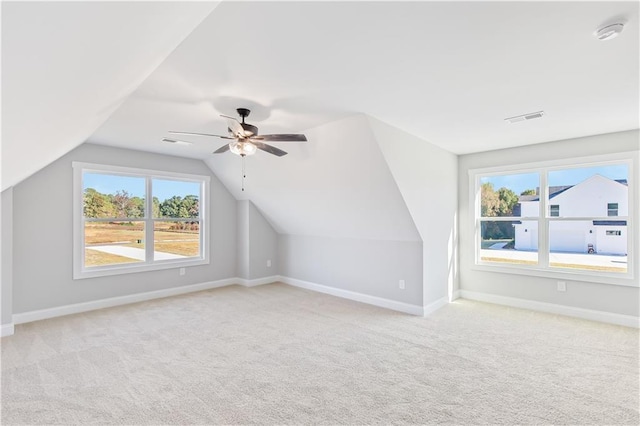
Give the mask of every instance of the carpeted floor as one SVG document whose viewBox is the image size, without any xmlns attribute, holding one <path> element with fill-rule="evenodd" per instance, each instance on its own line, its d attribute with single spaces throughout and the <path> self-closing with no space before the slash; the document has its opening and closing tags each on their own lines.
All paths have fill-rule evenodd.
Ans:
<svg viewBox="0 0 640 426">
<path fill-rule="evenodd" d="M 279 284 L 249 288 L 235 286 L 16 326 L 16 335 L 2 339 L 2 424 L 405 424 L 639 424 L 639 330 L 462 300 L 456 301 L 424 319 Z"/>
</svg>

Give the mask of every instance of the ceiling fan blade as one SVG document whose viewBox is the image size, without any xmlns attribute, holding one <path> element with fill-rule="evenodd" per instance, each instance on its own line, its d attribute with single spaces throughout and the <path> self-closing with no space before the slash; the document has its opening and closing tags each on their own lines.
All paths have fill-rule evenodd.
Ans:
<svg viewBox="0 0 640 426">
<path fill-rule="evenodd" d="M 232 117 L 224 115 L 220 116 L 223 117 L 227 119 L 227 121 L 228 127 L 233 134 L 234 135 L 240 138 L 246 138 L 246 135 L 244 130 L 240 122 L 236 119 Z"/>
<path fill-rule="evenodd" d="M 226 139 L 235 139 L 233 138 L 228 136 L 224 136 L 212 134 L 202 133 L 191 132 L 173 131 L 169 131 L 169 133 L 174 134 L 188 135 L 207 136 L 216 137 Z"/>
<path fill-rule="evenodd" d="M 220 147 L 220 148 L 213 152 L 213 154 L 217 154 L 227 152 L 225 151 L 229 151 L 231 145 L 227 144 Z"/>
<path fill-rule="evenodd" d="M 302 134 L 273 134 L 269 135 L 259 135 L 251 138 L 251 140 L 269 141 L 276 142 L 302 142 L 307 141 L 306 136 Z"/>
<path fill-rule="evenodd" d="M 257 141 L 251 140 L 252 145 L 253 144 L 259 149 L 272 154 L 280 157 L 285 155 L 288 153 L 286 152 L 273 146 Z"/>
</svg>

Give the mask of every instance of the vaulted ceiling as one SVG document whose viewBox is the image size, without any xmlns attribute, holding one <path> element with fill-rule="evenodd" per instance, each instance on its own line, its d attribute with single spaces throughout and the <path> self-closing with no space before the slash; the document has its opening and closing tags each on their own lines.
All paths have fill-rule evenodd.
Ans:
<svg viewBox="0 0 640 426">
<path fill-rule="evenodd" d="M 121 2 L 10 2 L 2 1 L 2 189 L 14 185 L 84 142 L 125 102 L 128 97 L 178 45 L 215 7 L 217 3 Z"/>
<path fill-rule="evenodd" d="M 218 114 L 233 114 L 238 106 L 253 109 L 248 121 L 259 126 L 262 133 L 303 132 L 362 113 L 457 154 L 474 152 L 638 128 L 639 59 L 638 2 L 597 2 L 221 2 L 136 2 L 2 3 L 2 189 L 11 186 L 84 141 L 208 160 L 209 165 L 222 170 L 237 159 L 228 154 L 214 159 L 210 153 L 223 143 L 215 138 L 191 137 L 192 146 L 182 147 L 160 142 L 170 129 L 223 134 L 227 127 Z M 302 161 L 317 148 L 274 144 L 292 153 L 277 166 L 303 173 L 293 154 Z M 614 40 L 600 42 L 591 35 L 598 26 L 615 21 L 626 22 L 624 33 Z M 544 118 L 510 125 L 504 118 L 544 109 Z"/>
</svg>

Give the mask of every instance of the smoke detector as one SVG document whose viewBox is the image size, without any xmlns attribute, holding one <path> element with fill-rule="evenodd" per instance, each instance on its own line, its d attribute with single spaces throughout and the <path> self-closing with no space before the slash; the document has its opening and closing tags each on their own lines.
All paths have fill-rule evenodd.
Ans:
<svg viewBox="0 0 640 426">
<path fill-rule="evenodd" d="M 597 29 L 594 33 L 594 36 L 599 40 L 603 41 L 612 39 L 618 36 L 622 32 L 624 28 L 624 24 L 620 23 L 614 23 Z"/>
</svg>

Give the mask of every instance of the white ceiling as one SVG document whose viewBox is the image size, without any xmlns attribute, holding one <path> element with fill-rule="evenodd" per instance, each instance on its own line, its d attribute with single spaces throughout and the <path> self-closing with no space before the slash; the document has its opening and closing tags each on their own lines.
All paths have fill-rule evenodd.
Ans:
<svg viewBox="0 0 640 426">
<path fill-rule="evenodd" d="M 236 199 L 249 199 L 256 205 L 278 233 L 294 235 L 308 235 L 328 237 L 402 241 L 421 241 L 411 215 L 372 132 L 369 122 L 363 115 L 355 115 L 308 130 L 306 135 L 311 143 L 284 143 L 280 145 L 290 153 L 280 158 L 260 152 L 245 159 L 245 192 L 242 191 L 242 159 L 234 154 L 209 156 L 206 162 L 230 191 Z"/>
<path fill-rule="evenodd" d="M 12 186 L 84 142 L 122 103 L 187 35 L 216 7 L 217 3 L 154 2 L 10 2 L 2 1 L 2 189 Z"/>
<path fill-rule="evenodd" d="M 205 159 L 223 143 L 213 138 L 193 137 L 194 146 L 181 147 L 159 142 L 169 129 L 221 133 L 227 128 L 217 114 L 234 114 L 235 107 L 251 107 L 250 122 L 259 126 L 262 133 L 299 132 L 357 113 L 367 114 L 450 151 L 460 154 L 638 128 L 639 61 L 638 2 L 256 2 L 190 3 L 139 2 L 2 3 L 2 53 L 3 189 L 20 180 L 88 138 L 89 142 Z M 591 35 L 597 26 L 620 18 L 627 21 L 626 29 L 619 38 L 601 43 Z M 503 118 L 540 110 L 547 112 L 543 119 L 507 125 Z"/>
<path fill-rule="evenodd" d="M 356 113 L 367 114 L 457 154 L 467 153 L 638 128 L 639 58 L 638 3 L 594 2 L 276 2 L 222 2 L 89 140 L 93 142 L 205 158 L 222 143 L 217 138 L 186 137 L 196 145 L 186 148 L 159 142 L 169 129 L 224 134 L 226 126 L 217 114 L 234 114 L 237 107 L 250 107 L 253 111 L 248 121 L 259 126 L 262 133 L 298 132 Z M 628 21 L 622 36 L 608 42 L 597 41 L 592 34 L 596 27 L 615 18 Z M 503 118 L 541 110 L 546 112 L 544 119 L 508 125 Z"/>
</svg>

